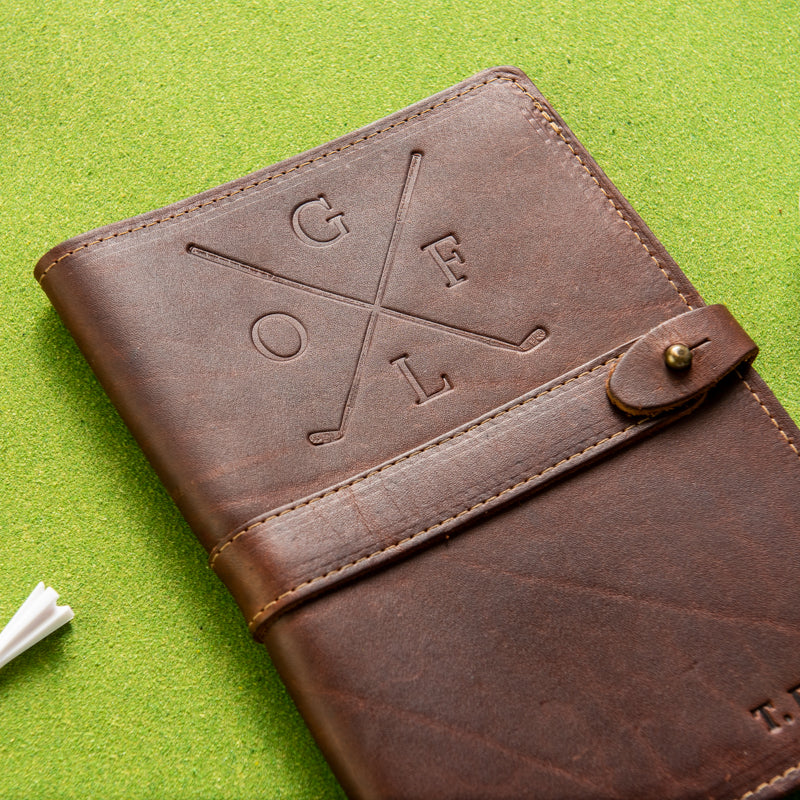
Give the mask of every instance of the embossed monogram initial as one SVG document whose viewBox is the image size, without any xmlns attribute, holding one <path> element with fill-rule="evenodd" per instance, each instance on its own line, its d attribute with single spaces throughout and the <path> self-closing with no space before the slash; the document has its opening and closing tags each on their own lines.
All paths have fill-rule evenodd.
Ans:
<svg viewBox="0 0 800 800">
<path fill-rule="evenodd" d="M 390 363 L 398 368 L 400 372 L 407 381 L 417 396 L 416 405 L 422 405 L 451 391 L 453 387 L 447 375 L 443 373 L 441 377 L 443 384 L 441 388 L 429 394 L 423 387 L 407 362 L 409 356 L 406 354 L 391 361 Z"/>
<path fill-rule="evenodd" d="M 260 317 L 252 326 L 251 333 L 253 342 L 259 352 L 271 360 L 278 361 L 288 361 L 299 357 L 304 351 L 307 345 L 307 332 L 301 322 L 291 315 L 282 313 L 272 313 Z"/>
<path fill-rule="evenodd" d="M 768 733 L 777 733 L 789 726 L 794 725 L 798 718 L 798 709 L 800 709 L 800 684 L 786 690 L 776 704 L 771 699 L 750 710 L 752 717 L 761 722 Z M 786 709 L 786 701 L 789 697 L 795 702 L 791 705 L 795 706 L 794 713 Z"/>
</svg>

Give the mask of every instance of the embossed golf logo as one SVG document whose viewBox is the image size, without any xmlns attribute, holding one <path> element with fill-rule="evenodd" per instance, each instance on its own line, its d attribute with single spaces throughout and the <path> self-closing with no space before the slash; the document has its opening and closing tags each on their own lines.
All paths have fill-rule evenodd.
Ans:
<svg viewBox="0 0 800 800">
<path fill-rule="evenodd" d="M 373 301 L 369 302 L 279 275 L 270 270 L 194 244 L 187 245 L 187 253 L 220 265 L 237 269 L 290 288 L 338 303 L 361 308 L 369 313 L 357 360 L 337 426 L 328 430 L 308 432 L 308 440 L 315 445 L 329 444 L 343 438 L 356 401 L 379 318 L 386 316 L 500 349 L 525 354 L 546 340 L 547 333 L 543 327 L 537 325 L 519 343 L 439 322 L 392 308 L 384 304 L 387 286 L 423 159 L 422 153 L 412 152 L 410 157 Z M 346 209 L 338 206 L 324 195 L 320 194 L 295 206 L 291 213 L 291 228 L 298 240 L 308 247 L 321 248 L 334 247 L 350 234 Z M 285 363 L 301 357 L 310 342 L 306 325 L 289 313 L 269 313 L 255 320 L 249 333 L 258 352 L 273 362 Z M 447 289 L 454 289 L 469 280 L 469 260 L 456 233 L 444 231 L 436 240 L 420 242 L 418 246 L 429 258 L 431 267 L 439 270 Z M 423 405 L 447 394 L 456 388 L 447 374 L 440 374 L 438 387 L 428 392 L 422 385 L 412 367 L 413 356 L 406 353 L 389 361 L 389 365 L 404 379 L 413 391 L 416 405 Z"/>
</svg>

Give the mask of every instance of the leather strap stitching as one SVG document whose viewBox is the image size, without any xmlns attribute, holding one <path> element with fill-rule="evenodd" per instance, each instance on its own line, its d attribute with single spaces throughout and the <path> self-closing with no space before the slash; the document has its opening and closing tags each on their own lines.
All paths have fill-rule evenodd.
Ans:
<svg viewBox="0 0 800 800">
<path fill-rule="evenodd" d="M 386 552 L 396 548 L 422 535 L 445 525 L 527 484 L 562 465 L 651 420 L 649 417 L 638 421 L 611 435 L 606 437 L 567 457 L 537 473 L 528 477 L 473 505 L 443 520 L 372 553 L 359 558 L 306 581 L 284 592 L 261 608 L 248 622 L 248 627 L 252 630 L 261 616 L 280 601 L 301 589 L 313 584 L 356 565 L 372 559 Z"/>
</svg>

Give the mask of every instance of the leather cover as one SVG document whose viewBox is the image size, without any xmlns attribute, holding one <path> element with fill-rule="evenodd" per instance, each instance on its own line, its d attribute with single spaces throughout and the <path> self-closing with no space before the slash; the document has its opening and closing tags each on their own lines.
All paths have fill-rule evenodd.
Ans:
<svg viewBox="0 0 800 800">
<path fill-rule="evenodd" d="M 348 794 L 363 798 L 769 798 L 800 785 L 800 459 L 797 428 L 750 365 L 756 347 L 725 310 L 707 307 L 671 258 L 523 73 L 497 67 L 337 141 L 164 209 L 84 234 L 51 250 L 37 265 L 36 275 L 245 613 L 253 634 L 265 642 L 296 702 Z M 664 366 L 663 347 L 679 342 L 692 347 L 693 365 L 680 375 Z"/>
</svg>

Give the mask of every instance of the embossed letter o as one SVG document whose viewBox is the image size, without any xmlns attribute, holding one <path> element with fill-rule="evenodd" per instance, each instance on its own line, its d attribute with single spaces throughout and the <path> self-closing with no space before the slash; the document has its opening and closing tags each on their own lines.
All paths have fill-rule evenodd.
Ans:
<svg viewBox="0 0 800 800">
<path fill-rule="evenodd" d="M 273 361 L 285 362 L 298 357 L 303 353 L 307 345 L 307 333 L 303 325 L 291 315 L 283 313 L 271 313 L 261 317 L 253 324 L 251 334 L 254 345 L 261 354 Z"/>
</svg>

